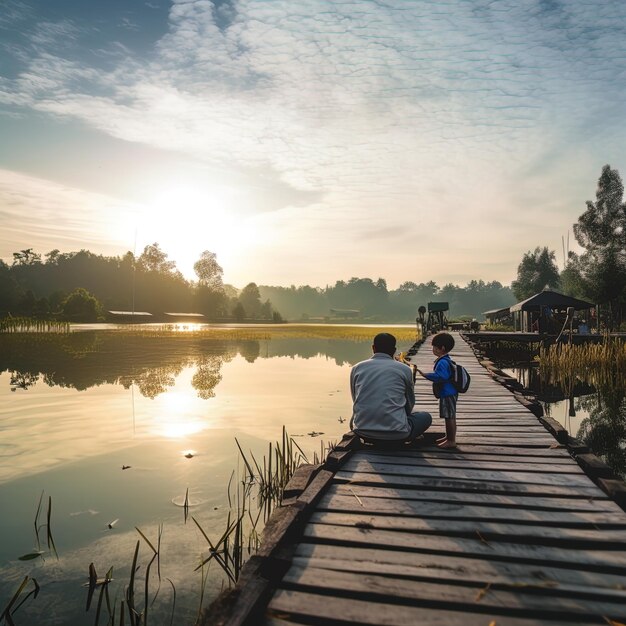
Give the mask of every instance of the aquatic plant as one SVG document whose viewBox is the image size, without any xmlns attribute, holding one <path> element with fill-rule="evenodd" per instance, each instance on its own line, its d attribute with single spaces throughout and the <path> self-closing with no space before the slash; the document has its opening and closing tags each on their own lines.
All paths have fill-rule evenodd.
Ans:
<svg viewBox="0 0 626 626">
<path fill-rule="evenodd" d="M 541 348 L 537 358 L 541 373 L 547 377 L 550 382 L 568 386 L 577 379 L 581 381 L 598 387 L 609 388 L 623 388 L 626 384 L 626 343 L 619 339 L 605 336 L 603 341 L 598 343 L 570 344 L 554 344 L 546 348 Z"/>
<path fill-rule="evenodd" d="M 156 543 L 151 541 L 143 531 L 137 527 L 134 528 L 153 553 L 145 569 L 143 585 L 143 591 L 138 593 L 136 589 L 136 575 L 140 567 L 138 563 L 141 540 L 137 540 L 135 545 L 128 584 L 124 591 L 124 596 L 120 603 L 119 618 L 119 623 L 123 624 L 127 614 L 131 626 L 148 626 L 149 611 L 156 601 L 161 588 L 161 572 L 160 553 L 163 524 L 158 526 Z M 89 611 L 96 586 L 101 588 L 95 615 L 94 626 L 98 626 L 103 606 L 103 598 L 106 602 L 106 607 L 108 615 L 107 624 L 114 626 L 116 616 L 118 612 L 115 604 L 111 605 L 108 587 L 113 579 L 112 575 L 113 571 L 112 566 L 103 579 L 98 578 L 94 565 L 90 563 L 89 570 L 88 595 L 85 611 Z M 156 560 L 157 566 L 158 586 L 152 594 L 150 584 L 152 567 Z M 173 597 L 170 624 L 173 623 L 176 600 L 176 589 L 173 582 L 167 577 L 173 591 Z"/>
<path fill-rule="evenodd" d="M 8 317 L 0 319 L 0 333 L 70 333 L 70 323 L 56 320 L 47 320 L 25 317 Z"/>
<path fill-rule="evenodd" d="M 48 551 L 52 551 L 58 560 L 58 553 L 54 541 L 51 528 L 52 502 L 51 495 L 48 499 L 48 506 L 45 524 L 39 524 L 39 518 L 41 511 L 44 494 L 43 490 L 39 499 L 34 521 L 35 539 L 37 545 L 37 549 L 30 552 L 19 557 L 19 560 L 25 561 L 34 559 L 40 557 L 43 559 L 45 552 L 42 548 L 42 543 L 40 533 L 44 527 L 46 530 L 46 538 Z"/>
<path fill-rule="evenodd" d="M 235 583 L 246 560 L 259 550 L 261 542 L 261 528 L 266 523 L 274 509 L 280 504 L 286 486 L 296 470 L 301 464 L 309 462 L 305 454 L 295 440 L 291 438 L 283 426 L 281 442 L 268 443 L 268 453 L 259 462 L 251 452 L 246 455 L 237 439 L 235 440 L 244 466 L 243 478 L 238 482 L 236 498 L 231 497 L 231 486 L 233 475 L 229 484 L 228 493 L 230 509 L 226 522 L 226 527 L 217 541 L 212 541 L 198 520 L 192 517 L 194 522 L 207 542 L 209 549 L 208 555 L 202 558 L 195 571 L 201 570 L 204 578 L 204 567 L 214 561 L 219 564 L 231 583 Z M 326 445 L 320 440 L 320 451 L 314 453 L 313 464 L 323 463 L 328 453 L 333 450 L 333 445 Z"/>
<path fill-rule="evenodd" d="M 126 335 L 157 336 L 162 337 L 175 335 L 198 338 L 247 341 L 252 340 L 289 339 L 299 338 L 306 339 L 333 339 L 357 341 L 370 341 L 377 334 L 381 332 L 389 332 L 393 334 L 399 343 L 415 342 L 419 337 L 415 327 L 365 326 L 335 325 L 326 324 L 312 325 L 314 324 L 258 325 L 242 327 L 197 325 L 183 325 L 165 324 L 163 325 L 128 325 L 111 332 L 122 333 Z"/>
<path fill-rule="evenodd" d="M 28 576 L 25 576 L 20 585 L 0 615 L 0 623 L 5 622 L 10 626 L 15 626 L 12 617 L 15 613 L 31 596 L 35 599 L 39 593 L 40 587 L 36 579 Z M 22 599 L 18 604 L 16 604 L 20 597 L 27 587 L 29 582 L 31 582 L 33 587 Z"/>
</svg>

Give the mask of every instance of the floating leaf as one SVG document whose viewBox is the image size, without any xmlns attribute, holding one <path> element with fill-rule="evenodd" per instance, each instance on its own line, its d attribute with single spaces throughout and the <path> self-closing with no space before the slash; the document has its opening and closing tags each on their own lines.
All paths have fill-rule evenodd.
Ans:
<svg viewBox="0 0 626 626">
<path fill-rule="evenodd" d="M 24 561 L 32 560 L 36 558 L 40 557 L 45 553 L 42 551 L 38 550 L 18 557 L 19 560 Z"/>
<path fill-rule="evenodd" d="M 491 583 L 487 583 L 487 584 L 483 589 L 479 590 L 475 598 L 475 602 L 479 602 L 487 593 L 491 587 Z"/>
</svg>

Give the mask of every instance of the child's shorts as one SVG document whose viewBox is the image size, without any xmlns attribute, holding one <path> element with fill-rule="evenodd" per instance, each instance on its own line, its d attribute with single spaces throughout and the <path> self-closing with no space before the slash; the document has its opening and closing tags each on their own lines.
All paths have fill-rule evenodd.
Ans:
<svg viewBox="0 0 626 626">
<path fill-rule="evenodd" d="M 441 397 L 439 399 L 439 413 L 441 418 L 448 419 L 456 419 L 456 407 L 458 395 L 451 395 L 453 396 Z"/>
</svg>

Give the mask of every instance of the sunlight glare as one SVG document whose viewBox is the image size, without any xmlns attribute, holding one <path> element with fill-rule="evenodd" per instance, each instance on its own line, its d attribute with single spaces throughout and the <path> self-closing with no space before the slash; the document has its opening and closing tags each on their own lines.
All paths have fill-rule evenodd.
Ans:
<svg viewBox="0 0 626 626">
<path fill-rule="evenodd" d="M 194 413 L 195 400 L 189 393 L 169 392 L 160 398 L 161 410 L 161 414 L 156 419 L 154 425 L 154 434 L 169 439 L 178 439 L 201 432 L 209 426 L 206 420 Z"/>
</svg>

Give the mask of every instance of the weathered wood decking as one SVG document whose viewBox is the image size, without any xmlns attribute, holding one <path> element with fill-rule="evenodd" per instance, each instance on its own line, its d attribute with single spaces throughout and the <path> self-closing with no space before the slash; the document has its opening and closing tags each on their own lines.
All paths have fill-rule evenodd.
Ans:
<svg viewBox="0 0 626 626">
<path fill-rule="evenodd" d="M 471 390 L 458 400 L 458 449 L 453 452 L 436 448 L 429 437 L 423 446 L 396 450 L 346 449 L 335 452 L 298 497 L 298 486 L 268 526 L 264 548 L 249 564 L 226 623 L 270 624 L 280 626 L 291 624 L 440 624 L 444 625 L 609 624 L 626 621 L 626 513 L 599 489 L 542 423 L 479 364 L 468 345 L 459 337 L 453 354 L 472 374 Z M 434 413 L 434 432 L 443 432 L 428 382 L 418 378 L 416 385 L 417 406 Z M 421 369 L 430 370 L 433 359 L 428 343 L 412 359 Z"/>
</svg>

